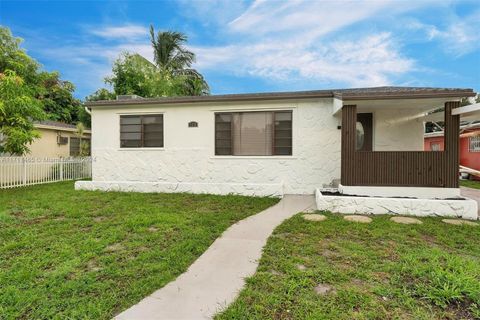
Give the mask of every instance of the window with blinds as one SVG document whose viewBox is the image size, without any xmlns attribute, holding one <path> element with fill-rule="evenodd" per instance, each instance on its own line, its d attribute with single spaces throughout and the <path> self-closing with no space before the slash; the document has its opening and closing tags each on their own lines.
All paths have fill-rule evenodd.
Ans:
<svg viewBox="0 0 480 320">
<path fill-rule="evenodd" d="M 70 137 L 69 140 L 70 140 L 69 147 L 69 154 L 71 157 L 75 157 L 80 155 L 81 147 L 80 143 L 88 145 L 88 153 L 90 153 L 90 139 L 84 138 L 83 137 L 80 142 L 80 139 L 77 137 Z"/>
<path fill-rule="evenodd" d="M 265 112 L 249 112 L 215 113 L 215 155 L 252 156 L 292 155 L 292 111 L 269 111 Z"/>
<path fill-rule="evenodd" d="M 162 147 L 164 146 L 163 125 L 163 114 L 157 114 L 153 115 L 120 115 L 120 148 L 137 148 Z"/>
<path fill-rule="evenodd" d="M 69 152 L 70 156 L 78 156 L 80 152 L 80 139 L 75 137 L 70 137 Z"/>
<path fill-rule="evenodd" d="M 480 152 L 480 136 L 474 136 L 469 138 L 469 151 L 472 152 Z"/>
</svg>

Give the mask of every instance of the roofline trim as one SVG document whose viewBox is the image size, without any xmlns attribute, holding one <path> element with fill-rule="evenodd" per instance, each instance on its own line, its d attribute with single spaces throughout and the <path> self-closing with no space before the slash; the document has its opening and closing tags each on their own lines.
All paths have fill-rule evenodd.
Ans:
<svg viewBox="0 0 480 320">
<path fill-rule="evenodd" d="M 476 93 L 471 90 L 461 90 L 455 91 L 442 91 L 422 92 L 418 93 L 410 92 L 386 93 L 373 94 L 369 95 L 363 94 L 334 94 L 335 97 L 344 101 L 363 100 L 373 100 L 396 99 L 416 99 L 439 98 L 454 98 L 471 97 L 475 97 Z"/>
<path fill-rule="evenodd" d="M 433 90 L 425 92 L 404 91 L 388 93 L 382 92 L 372 93 L 368 94 L 360 93 L 339 92 L 335 90 L 302 91 L 294 92 L 263 93 L 202 96 L 172 97 L 123 100 L 112 100 L 90 101 L 85 102 L 85 106 L 90 107 L 115 106 L 144 105 L 186 104 L 193 103 L 226 102 L 261 101 L 325 98 L 337 98 L 344 101 L 361 100 L 407 99 L 432 98 L 450 98 L 473 97 L 477 94 L 471 89 L 450 89 L 446 90 Z"/>
<path fill-rule="evenodd" d="M 330 91 L 325 93 L 294 94 L 262 95 L 257 95 L 259 94 L 251 95 L 247 94 L 238 96 L 236 95 L 228 96 L 204 96 L 182 97 L 175 98 L 175 97 L 162 98 L 158 99 L 157 98 L 132 100 L 108 100 L 85 102 L 85 105 L 89 107 L 106 106 L 137 105 L 160 104 L 180 104 L 197 103 L 220 102 L 249 101 L 259 101 L 280 100 L 297 99 L 320 98 L 330 98 L 334 96 Z"/>
</svg>

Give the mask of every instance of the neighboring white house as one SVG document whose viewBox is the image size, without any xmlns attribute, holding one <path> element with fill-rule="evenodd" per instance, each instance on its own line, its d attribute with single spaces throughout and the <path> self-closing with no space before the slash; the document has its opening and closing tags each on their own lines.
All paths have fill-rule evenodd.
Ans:
<svg viewBox="0 0 480 320">
<path fill-rule="evenodd" d="M 448 130 L 458 130 L 459 116 L 451 116 L 451 109 L 456 107 L 461 98 L 475 95 L 471 89 L 413 88 L 409 87 L 381 87 L 375 88 L 270 93 L 120 100 L 88 102 L 92 115 L 92 132 L 93 180 L 78 182 L 76 188 L 150 192 L 186 192 L 224 194 L 233 193 L 253 195 L 313 194 L 317 190 L 338 190 L 346 194 L 373 196 L 391 196 L 433 198 L 458 197 L 458 162 L 455 168 L 453 152 L 459 147 L 451 142 L 447 151 L 440 153 L 423 152 L 424 117 L 427 112 L 445 106 L 445 119 L 450 125 Z"/>
</svg>

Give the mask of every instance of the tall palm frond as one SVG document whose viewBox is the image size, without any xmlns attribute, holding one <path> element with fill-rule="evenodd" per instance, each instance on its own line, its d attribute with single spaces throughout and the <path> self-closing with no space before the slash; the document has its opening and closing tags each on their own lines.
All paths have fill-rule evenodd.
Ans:
<svg viewBox="0 0 480 320">
<path fill-rule="evenodd" d="M 174 31 L 169 31 L 159 32 L 155 35 L 154 27 L 151 24 L 150 31 L 151 42 L 154 49 L 154 59 L 155 63 L 160 69 L 170 71 L 188 68 L 195 62 L 195 54 L 187 49 L 184 45 L 187 40 L 187 36 L 182 33 Z"/>
</svg>

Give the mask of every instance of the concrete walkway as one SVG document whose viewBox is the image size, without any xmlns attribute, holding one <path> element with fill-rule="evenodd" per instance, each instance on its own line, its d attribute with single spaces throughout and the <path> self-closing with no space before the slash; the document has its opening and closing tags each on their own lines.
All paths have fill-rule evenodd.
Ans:
<svg viewBox="0 0 480 320">
<path fill-rule="evenodd" d="M 476 201 L 478 204 L 478 214 L 480 219 L 480 189 L 476 189 L 464 187 L 460 187 L 461 191 L 461 195 L 465 197 L 469 198 Z"/>
<path fill-rule="evenodd" d="M 120 314 L 114 319 L 140 319 L 144 320 L 157 319 L 209 319 L 220 310 L 232 303 L 244 285 L 244 279 L 254 274 L 258 265 L 258 261 L 261 256 L 263 247 L 274 228 L 286 219 L 301 211 L 315 207 L 315 200 L 313 196 L 299 196 L 287 195 L 277 204 L 253 216 L 247 218 L 233 225 L 228 229 L 191 265 L 189 269 L 175 280 Z"/>
</svg>

